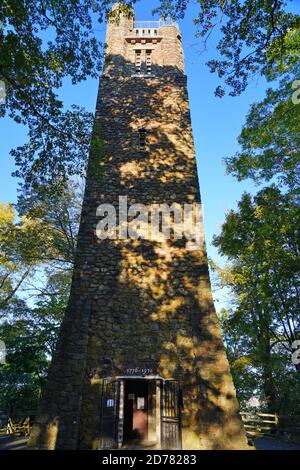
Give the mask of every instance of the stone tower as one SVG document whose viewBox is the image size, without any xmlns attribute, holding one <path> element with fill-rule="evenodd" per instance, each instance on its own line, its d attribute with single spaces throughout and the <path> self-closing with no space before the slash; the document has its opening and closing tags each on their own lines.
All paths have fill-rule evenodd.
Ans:
<svg viewBox="0 0 300 470">
<path fill-rule="evenodd" d="M 175 238 L 176 211 L 167 214 L 161 208 L 190 206 L 199 207 L 200 198 L 183 55 L 181 34 L 177 24 L 166 22 L 136 22 L 133 11 L 121 4 L 116 4 L 108 18 L 106 58 L 98 95 L 93 143 L 91 149 L 73 279 L 69 303 L 41 402 L 39 415 L 31 436 L 30 446 L 41 449 L 107 449 L 136 447 L 154 449 L 242 449 L 248 447 L 238 412 L 238 405 L 213 303 L 201 219 L 194 240 L 186 231 L 182 238 Z M 168 219 L 171 225 L 170 236 L 134 237 L 133 228 L 128 236 L 127 229 L 144 207 L 158 208 L 159 228 Z M 99 237 L 99 221 L 115 207 L 118 237 Z M 124 204 L 128 207 L 128 225 L 124 218 Z M 149 224 L 154 217 L 152 211 L 147 215 Z"/>
</svg>

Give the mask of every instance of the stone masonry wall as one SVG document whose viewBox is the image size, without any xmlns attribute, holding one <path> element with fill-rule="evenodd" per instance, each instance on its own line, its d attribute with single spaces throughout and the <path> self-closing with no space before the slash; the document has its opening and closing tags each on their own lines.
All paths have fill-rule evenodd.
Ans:
<svg viewBox="0 0 300 470">
<path fill-rule="evenodd" d="M 39 448 L 82 449 L 97 448 L 99 444 L 100 412 L 100 389 L 102 378 L 120 375 L 125 364 L 147 361 L 158 362 L 160 377 L 180 379 L 183 390 L 183 449 L 246 449 L 246 441 L 238 410 L 237 400 L 221 338 L 219 326 L 213 305 L 205 244 L 195 251 L 186 250 L 186 240 L 149 241 L 141 240 L 99 240 L 96 236 L 97 217 L 96 210 L 100 204 L 108 203 L 118 207 L 119 196 L 128 196 L 128 206 L 138 203 L 147 204 L 200 203 L 200 198 L 186 80 L 183 70 L 180 34 L 175 26 L 164 27 L 166 40 L 159 43 L 160 59 L 154 60 L 151 77 L 134 77 L 131 45 L 124 38 L 132 27 L 131 19 L 121 18 L 122 33 L 116 33 L 117 26 L 108 26 L 109 60 L 100 81 L 95 126 L 95 131 L 103 145 L 91 151 L 70 300 L 63 324 L 57 349 L 50 369 L 47 386 L 43 394 L 39 418 L 32 434 L 31 445 Z M 138 143 L 138 129 L 143 126 L 147 132 L 147 150 L 141 153 Z"/>
</svg>

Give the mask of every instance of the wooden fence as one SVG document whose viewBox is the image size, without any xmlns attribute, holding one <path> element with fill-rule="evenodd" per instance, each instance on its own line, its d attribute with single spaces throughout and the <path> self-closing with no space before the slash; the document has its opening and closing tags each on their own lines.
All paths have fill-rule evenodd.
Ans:
<svg viewBox="0 0 300 470">
<path fill-rule="evenodd" d="M 279 418 L 277 414 L 258 413 L 254 414 L 246 413 L 241 413 L 242 419 L 247 436 L 253 438 L 260 437 L 258 436 L 273 435 L 278 432 Z"/>
<path fill-rule="evenodd" d="M 283 415 L 263 413 L 255 413 L 255 414 L 243 412 L 241 414 L 245 430 L 248 438 L 252 439 L 263 436 L 273 436 L 300 441 L 300 417 L 296 416 L 292 417 Z"/>
<path fill-rule="evenodd" d="M 26 418 L 19 422 L 15 422 L 10 418 L 8 418 L 8 420 L 7 425 L 1 428 L 0 429 L 0 436 L 8 435 L 25 436 L 29 436 L 30 432 L 30 417 L 26 417 Z"/>
<path fill-rule="evenodd" d="M 274 414 L 260 413 L 251 414 L 253 413 L 242 412 L 241 414 L 246 433 L 249 439 L 254 439 L 263 436 L 275 436 L 300 441 L 300 418 L 296 416 L 294 417 Z M 24 420 L 13 422 L 12 418 L 8 418 L 7 425 L 0 428 L 0 436 L 8 435 L 27 436 L 30 434 L 31 422 L 29 415 Z"/>
</svg>

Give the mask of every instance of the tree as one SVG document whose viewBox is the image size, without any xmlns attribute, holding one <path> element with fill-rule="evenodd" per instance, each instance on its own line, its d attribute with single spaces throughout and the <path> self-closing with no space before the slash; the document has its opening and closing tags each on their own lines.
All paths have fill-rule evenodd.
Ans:
<svg viewBox="0 0 300 470">
<path fill-rule="evenodd" d="M 34 307 L 29 307 L 25 302 L 18 299 L 11 305 L 7 318 L 0 326 L 0 337 L 5 342 L 7 352 L 6 363 L 0 367 L 0 379 L 1 383 L 0 396 L 0 409 L 11 416 L 23 417 L 27 414 L 36 410 L 41 391 L 46 378 L 50 360 L 54 351 L 60 326 L 68 298 L 70 282 L 70 273 L 60 273 L 49 277 L 45 291 L 39 298 Z"/>
<path fill-rule="evenodd" d="M 56 2 L 45 0 L 37 2 L 29 0 L 18 2 L 14 0 L 5 0 L 0 7 L 0 23 L 2 27 L 0 33 L 1 48 L 0 57 L 0 78 L 4 81 L 6 88 L 6 103 L 0 107 L 0 116 L 6 113 L 17 122 L 28 126 L 28 143 L 13 151 L 17 167 L 16 176 L 23 178 L 25 185 L 36 184 L 52 180 L 52 175 L 79 174 L 83 176 L 90 143 L 92 115 L 75 106 L 70 110 L 65 111 L 57 93 L 63 81 L 68 76 L 74 85 L 89 77 L 97 77 L 100 71 L 102 56 L 100 43 L 95 36 L 93 14 L 97 15 L 100 22 L 104 18 L 110 1 L 65 1 Z"/>
<path fill-rule="evenodd" d="M 39 222 L 47 227 L 48 234 L 47 243 L 43 241 L 43 245 L 32 256 L 49 267 L 50 265 L 57 269 L 62 265 L 64 269 L 72 269 L 75 255 L 76 243 L 82 204 L 84 184 L 84 180 L 80 179 L 70 179 L 66 182 L 63 178 L 55 178 L 51 185 L 45 184 L 36 186 L 35 188 L 24 189 L 19 194 L 17 208 L 20 215 Z"/>
<path fill-rule="evenodd" d="M 296 375 L 291 360 L 292 346 L 298 334 L 300 326 L 299 308 L 300 304 L 300 239 L 299 235 L 300 219 L 300 209 L 292 197 L 281 193 L 279 189 L 274 186 L 260 191 L 254 198 L 245 193 L 236 210 L 228 213 L 220 235 L 214 238 L 214 244 L 222 255 L 226 256 L 231 264 L 219 272 L 223 285 L 229 287 L 234 297 L 234 302 L 229 313 L 223 322 L 231 355 L 233 368 L 249 367 L 252 374 L 254 368 L 259 368 L 259 381 L 270 411 L 278 411 L 282 404 L 280 398 L 281 394 L 276 371 L 281 370 L 280 376 L 283 385 L 285 380 L 283 374 Z M 295 377 L 294 382 L 300 379 Z"/>
<path fill-rule="evenodd" d="M 14 299 L 26 281 L 26 291 L 36 291 L 36 285 L 41 283 L 40 279 L 42 271 L 46 271 L 47 278 L 51 273 L 71 271 L 74 261 L 77 234 L 81 209 L 81 184 L 73 182 L 73 186 L 60 180 L 56 182 L 56 188 L 53 192 L 53 186 L 40 186 L 35 190 L 24 191 L 19 195 L 18 212 L 21 219 L 16 222 L 16 212 L 12 205 L 0 205 L 0 309 L 4 315 L 9 305 Z M 31 288 L 29 284 L 34 284 Z"/>
<path fill-rule="evenodd" d="M 113 2 L 109 0 L 63 0 L 59 2 L 44 0 L 37 1 L 29 0 L 18 2 L 14 0 L 5 0 L 0 7 L 1 40 L 0 65 L 0 79 L 5 82 L 7 94 L 6 104 L 1 106 L 0 115 L 6 112 L 13 119 L 28 126 L 29 142 L 12 153 L 18 166 L 16 175 L 24 179 L 25 184 L 45 182 L 54 174 L 82 173 L 85 167 L 91 133 L 91 116 L 82 109 L 64 110 L 62 101 L 58 97 L 58 91 L 66 77 L 75 85 L 89 77 L 96 78 L 100 72 L 103 58 L 102 45 L 97 39 L 96 26 L 104 20 Z M 211 59 L 208 64 L 212 72 L 217 72 L 219 76 L 231 90 L 230 94 L 236 95 L 244 91 L 250 79 L 257 73 L 267 73 L 270 67 L 266 58 L 271 44 L 276 44 L 278 56 L 284 53 L 285 43 L 284 39 L 289 31 L 299 27 L 299 16 L 287 13 L 283 0 L 230 0 L 198 0 L 199 14 L 195 19 L 199 36 L 206 43 L 213 30 L 218 28 L 221 34 L 217 48 L 221 59 Z M 164 16 L 183 18 L 190 0 L 161 0 L 157 11 Z M 130 14 L 128 7 L 134 4 L 134 0 L 121 2 L 113 14 L 116 22 L 121 11 Z M 224 93 L 224 89 L 221 85 L 216 92 L 221 97 Z"/>
<path fill-rule="evenodd" d="M 0 316 L 5 312 L 11 302 L 13 302 L 16 294 L 26 279 L 35 269 L 35 265 L 31 258 L 31 250 L 34 246 L 41 236 L 40 225 L 34 222 L 24 218 L 20 223 L 16 224 L 15 221 L 16 214 L 11 204 L 5 205 L 0 203 L 0 296 Z"/>
<path fill-rule="evenodd" d="M 66 184 L 63 180 L 56 180 L 56 191 L 50 192 L 52 188 L 40 186 L 37 190 L 24 191 L 20 196 L 18 206 L 20 221 L 15 222 L 16 212 L 11 205 L 0 205 L 1 272 L 0 270 L 2 288 L 0 296 L 2 320 L 0 327 L 0 338 L 6 344 L 7 352 L 6 364 L 2 365 L 0 369 L 1 388 L 0 393 L 0 409 L 12 415 L 19 415 L 36 409 L 40 391 L 46 377 L 50 359 L 54 351 L 60 326 L 68 300 L 81 206 L 81 183 Z"/>
<path fill-rule="evenodd" d="M 223 283 L 231 289 L 234 299 L 228 312 L 221 316 L 236 385 L 243 400 L 251 398 L 251 392 L 266 398 L 269 411 L 292 413 L 300 412 L 295 404 L 298 396 L 299 378 L 291 361 L 294 340 L 299 336 L 299 284 L 300 280 L 299 243 L 299 172 L 300 168 L 299 137 L 300 108 L 295 96 L 295 84 L 300 72 L 299 63 L 300 39 L 299 29 L 290 27 L 282 38 L 277 38 L 270 42 L 265 52 L 265 75 L 268 80 L 278 82 L 267 90 L 265 100 L 252 105 L 239 139 L 241 149 L 233 156 L 226 159 L 227 171 L 241 180 L 249 178 L 260 184 L 272 181 L 273 185 L 262 190 L 254 198 L 245 194 L 239 204 L 237 212 L 231 211 L 227 216 L 220 235 L 215 238 L 215 244 L 231 263 L 219 272 Z"/>
<path fill-rule="evenodd" d="M 251 108 L 239 139 L 241 150 L 235 155 L 226 159 L 227 171 L 235 176 L 240 180 L 251 178 L 260 183 L 266 181 L 275 180 L 278 184 L 295 193 L 299 192 L 300 182 L 300 106 L 295 100 L 296 89 L 292 86 L 300 76 L 299 52 L 300 48 L 300 30 L 289 32 L 286 38 L 285 55 L 280 57 L 276 42 L 269 49 L 269 79 L 280 78 L 279 87 L 267 89 L 265 100 L 253 104 Z"/>
<path fill-rule="evenodd" d="M 205 47 L 209 38 L 216 29 L 222 34 L 216 48 L 220 55 L 220 59 L 212 59 L 208 63 L 211 72 L 216 73 L 225 82 L 225 86 L 229 87 L 231 96 L 236 96 L 243 92 L 253 77 L 258 74 L 264 75 L 268 74 L 270 66 L 268 59 L 268 53 L 270 46 L 276 44 L 278 57 L 284 55 L 286 51 L 285 39 L 290 30 L 298 30 L 300 23 L 300 16 L 286 12 L 286 2 L 282 0 L 269 0 L 265 1 L 257 0 L 198 0 L 199 13 L 194 22 L 199 30 L 197 36 L 202 39 Z M 166 16 L 170 16 L 174 18 L 183 18 L 190 2 L 189 0 L 161 0 L 161 6 L 156 10 Z M 215 92 L 219 96 L 223 96 L 225 92 L 225 87 L 220 85 Z"/>
<path fill-rule="evenodd" d="M 1 4 L 0 15 L 0 21 L 2 25 L 1 40 L 1 75 L 7 86 L 7 108 L 14 119 L 27 121 L 28 116 L 37 116 L 43 122 L 56 117 L 62 110 L 62 103 L 57 97 L 57 89 L 62 86 L 62 80 L 68 76 L 74 85 L 90 76 L 97 78 L 100 70 L 102 56 L 101 44 L 96 37 L 94 29 L 98 21 L 102 22 L 110 2 L 106 0 L 77 0 L 71 1 L 67 0 L 55 1 L 42 0 L 37 2 L 33 0 L 20 1 L 6 0 Z M 96 15 L 96 23 L 92 15 Z"/>
<path fill-rule="evenodd" d="M 71 109 L 65 112 L 61 112 L 57 115 L 45 121 L 35 117 L 28 117 L 27 124 L 29 129 L 28 136 L 28 142 L 12 150 L 11 153 L 15 160 L 16 170 L 12 175 L 19 178 L 21 188 L 27 190 L 31 188 L 38 190 L 39 185 L 52 187 L 52 192 L 57 189 L 57 181 L 62 180 L 66 182 L 75 175 L 81 178 L 85 176 L 86 167 L 90 149 L 93 124 L 93 114 L 85 111 L 84 109 L 74 105 Z"/>
</svg>

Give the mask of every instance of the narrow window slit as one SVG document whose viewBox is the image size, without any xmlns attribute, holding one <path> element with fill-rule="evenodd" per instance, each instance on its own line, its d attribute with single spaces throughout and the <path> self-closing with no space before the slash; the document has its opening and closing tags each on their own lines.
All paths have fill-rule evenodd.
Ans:
<svg viewBox="0 0 300 470">
<path fill-rule="evenodd" d="M 140 151 L 144 151 L 146 150 L 147 138 L 147 133 L 146 129 L 142 127 L 142 128 L 139 129 L 139 149 Z"/>
<path fill-rule="evenodd" d="M 146 62 L 147 74 L 151 74 L 152 72 L 152 59 L 151 54 L 152 56 L 152 52 L 151 50 L 147 50 L 146 53 Z"/>
<path fill-rule="evenodd" d="M 139 50 L 138 49 L 135 53 L 135 65 L 136 73 L 139 74 L 141 73 L 141 51 Z"/>
</svg>

